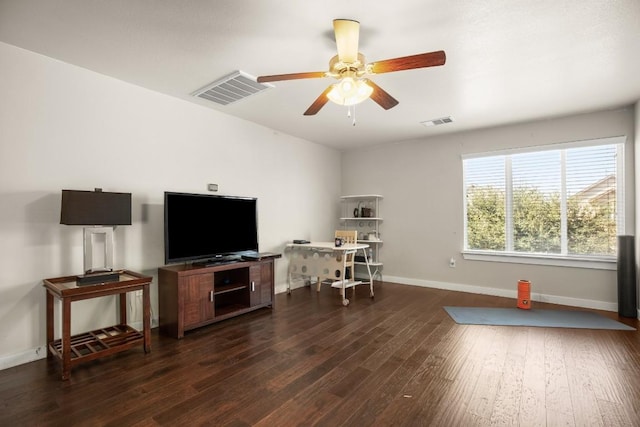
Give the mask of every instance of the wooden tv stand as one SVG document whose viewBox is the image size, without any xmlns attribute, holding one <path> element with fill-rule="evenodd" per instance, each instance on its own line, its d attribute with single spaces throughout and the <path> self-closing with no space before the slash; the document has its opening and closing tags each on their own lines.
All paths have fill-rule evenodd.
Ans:
<svg viewBox="0 0 640 427">
<path fill-rule="evenodd" d="M 245 260 L 221 265 L 199 266 L 184 264 L 167 266 L 158 268 L 159 315 L 160 333 L 179 339 L 184 337 L 184 332 L 265 307 L 272 307 L 274 296 L 274 260 L 282 256 L 278 254 L 271 254 L 256 260 Z"/>
</svg>

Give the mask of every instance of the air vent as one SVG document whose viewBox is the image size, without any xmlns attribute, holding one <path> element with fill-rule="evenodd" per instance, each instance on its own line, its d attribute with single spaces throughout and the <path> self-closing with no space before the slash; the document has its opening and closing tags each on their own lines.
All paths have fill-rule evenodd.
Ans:
<svg viewBox="0 0 640 427">
<path fill-rule="evenodd" d="M 257 83 L 256 78 L 242 71 L 236 71 L 198 90 L 191 95 L 214 102 L 221 105 L 227 105 L 256 94 L 262 91 L 273 87 L 273 85 L 267 84 Z"/>
<path fill-rule="evenodd" d="M 446 116 L 446 117 L 420 122 L 423 125 L 428 127 L 433 126 L 441 125 L 451 123 L 455 120 L 450 116 Z"/>
</svg>

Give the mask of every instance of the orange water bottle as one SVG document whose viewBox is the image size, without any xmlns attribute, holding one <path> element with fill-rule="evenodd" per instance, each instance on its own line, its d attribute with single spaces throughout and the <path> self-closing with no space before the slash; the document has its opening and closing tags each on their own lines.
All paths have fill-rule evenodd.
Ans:
<svg viewBox="0 0 640 427">
<path fill-rule="evenodd" d="M 531 299 L 530 301 L 531 293 L 531 283 L 527 280 L 519 280 L 518 285 L 518 290 L 517 307 L 521 309 L 531 309 Z"/>
</svg>

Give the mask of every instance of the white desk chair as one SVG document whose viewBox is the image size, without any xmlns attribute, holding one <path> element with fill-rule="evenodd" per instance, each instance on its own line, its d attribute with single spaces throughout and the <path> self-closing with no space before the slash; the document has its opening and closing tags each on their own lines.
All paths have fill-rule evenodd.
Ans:
<svg viewBox="0 0 640 427">
<path fill-rule="evenodd" d="M 318 278 L 317 287 L 317 291 L 319 292 L 322 283 L 333 284 L 342 280 L 353 281 L 355 280 L 355 253 L 346 253 L 342 256 L 346 257 L 342 261 L 343 268 L 328 272 L 328 274 L 323 274 Z M 337 238 L 341 238 L 344 244 L 357 244 L 357 230 L 336 230 L 334 237 Z M 343 295 L 342 287 L 340 289 L 341 295 Z M 343 275 L 347 277 L 342 277 Z"/>
</svg>

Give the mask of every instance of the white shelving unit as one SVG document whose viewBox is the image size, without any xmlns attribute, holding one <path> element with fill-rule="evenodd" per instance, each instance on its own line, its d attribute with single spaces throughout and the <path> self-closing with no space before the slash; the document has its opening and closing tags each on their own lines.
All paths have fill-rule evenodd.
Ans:
<svg viewBox="0 0 640 427">
<path fill-rule="evenodd" d="M 340 221 L 343 229 L 354 229 L 358 231 L 358 242 L 365 243 L 369 245 L 368 257 L 373 279 L 377 274 L 382 281 L 382 271 L 383 264 L 380 259 L 380 248 L 383 242 L 380 232 L 380 227 L 383 220 L 381 214 L 380 203 L 383 198 L 381 195 L 349 195 L 341 197 L 341 214 Z M 366 263 L 356 261 L 356 276 L 369 276 L 366 272 Z"/>
</svg>

